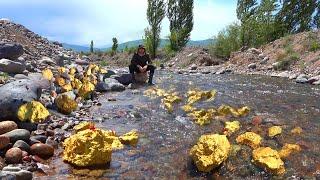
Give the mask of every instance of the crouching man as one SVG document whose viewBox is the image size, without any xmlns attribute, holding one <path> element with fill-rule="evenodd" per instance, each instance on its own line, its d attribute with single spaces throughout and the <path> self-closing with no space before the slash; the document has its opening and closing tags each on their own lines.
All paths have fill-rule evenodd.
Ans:
<svg viewBox="0 0 320 180">
<path fill-rule="evenodd" d="M 135 77 L 135 73 L 147 73 L 149 70 L 149 82 L 148 80 L 149 85 L 154 85 L 153 80 L 153 76 L 156 68 L 152 64 L 151 60 L 148 54 L 146 54 L 146 50 L 144 46 L 143 45 L 139 45 L 137 52 L 133 55 L 130 66 L 129 67 L 130 73 L 132 77 L 133 82 L 137 81 L 136 80 Z"/>
</svg>

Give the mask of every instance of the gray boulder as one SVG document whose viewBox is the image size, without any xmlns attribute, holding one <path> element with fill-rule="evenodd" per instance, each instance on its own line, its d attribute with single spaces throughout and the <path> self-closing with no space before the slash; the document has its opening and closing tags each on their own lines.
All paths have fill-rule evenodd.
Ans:
<svg viewBox="0 0 320 180">
<path fill-rule="evenodd" d="M 16 73 L 14 74 L 22 73 L 26 70 L 26 66 L 23 64 L 19 62 L 17 62 L 7 59 L 1 59 L 0 62 L 0 71 L 8 73 Z"/>
<path fill-rule="evenodd" d="M 19 140 L 15 142 L 13 146 L 14 147 L 20 148 L 22 150 L 28 152 L 30 152 L 30 147 L 26 142 L 22 140 Z"/>
<path fill-rule="evenodd" d="M 300 74 L 296 79 L 297 84 L 298 83 L 300 83 L 305 84 L 303 83 L 308 83 L 308 76 L 304 74 Z"/>
<path fill-rule="evenodd" d="M 103 79 L 109 78 L 113 75 L 117 75 L 116 74 L 114 71 L 110 70 L 108 70 L 106 74 L 105 73 L 103 78 L 105 78 Z"/>
<path fill-rule="evenodd" d="M 12 43 L 0 42 L 0 59 L 4 58 L 8 59 L 15 60 L 21 56 L 24 52 L 22 45 L 16 43 Z"/>
<path fill-rule="evenodd" d="M 116 79 L 115 79 L 108 78 L 103 81 L 105 82 L 100 82 L 97 84 L 96 89 L 99 92 L 104 92 L 113 91 L 117 92 L 126 90 L 125 89 L 125 86 L 117 81 Z"/>
<path fill-rule="evenodd" d="M 252 63 L 248 65 L 248 69 L 256 69 L 257 66 L 256 63 Z"/>
<path fill-rule="evenodd" d="M 17 129 L 13 130 L 9 132 L 4 134 L 4 136 L 8 136 L 10 138 L 10 142 L 14 143 L 18 141 L 18 140 L 29 141 L 30 137 L 30 132 L 28 130 L 22 129 Z"/>
<path fill-rule="evenodd" d="M 4 85 L 0 87 L 0 119 L 10 119 L 15 120 L 17 119 L 16 114 L 18 109 L 21 105 L 31 101 L 34 100 L 38 100 L 40 96 L 41 92 L 40 90 L 43 89 L 50 87 L 50 85 L 48 81 L 36 75 L 31 75 L 30 74 L 29 79 L 23 79 L 14 81 L 10 83 Z"/>
<path fill-rule="evenodd" d="M 33 176 L 33 173 L 29 171 L 23 170 L 19 167 L 14 167 L 6 166 L 8 167 L 4 167 L 0 174 L 0 177 L 5 179 L 24 180 L 32 180 Z"/>
<path fill-rule="evenodd" d="M 110 77 L 115 79 L 120 83 L 124 85 L 130 85 L 128 84 L 132 83 L 132 78 L 131 74 L 127 73 L 123 73 L 125 74 L 115 75 L 114 75 Z"/>
</svg>

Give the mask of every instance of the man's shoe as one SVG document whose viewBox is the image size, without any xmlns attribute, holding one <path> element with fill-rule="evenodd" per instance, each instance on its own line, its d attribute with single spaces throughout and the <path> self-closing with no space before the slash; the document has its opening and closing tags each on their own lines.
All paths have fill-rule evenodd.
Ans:
<svg viewBox="0 0 320 180">
<path fill-rule="evenodd" d="M 154 83 L 149 81 L 148 84 L 150 86 L 156 85 Z"/>
</svg>

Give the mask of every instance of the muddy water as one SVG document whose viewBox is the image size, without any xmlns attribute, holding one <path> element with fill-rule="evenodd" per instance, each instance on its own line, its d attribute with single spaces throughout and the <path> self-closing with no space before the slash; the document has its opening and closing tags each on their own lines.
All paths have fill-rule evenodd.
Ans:
<svg viewBox="0 0 320 180">
<path fill-rule="evenodd" d="M 286 174 L 280 178 L 309 178 L 313 179 L 320 178 L 320 87 L 296 84 L 286 79 L 282 79 L 258 76 L 220 75 L 178 75 L 165 72 L 158 72 L 156 81 L 160 89 L 175 89 L 182 97 L 187 90 L 197 88 L 203 90 L 217 89 L 218 93 L 216 100 L 212 102 L 198 103 L 198 107 L 217 107 L 222 104 L 238 107 L 246 105 L 253 109 L 248 117 L 238 119 L 242 125 L 241 130 L 229 138 L 231 142 L 235 147 L 227 161 L 211 173 L 201 173 L 197 171 L 188 154 L 190 149 L 202 134 L 211 133 L 222 133 L 224 122 L 235 118 L 222 118 L 215 120 L 209 125 L 201 127 L 187 118 L 185 113 L 179 109 L 184 103 L 178 105 L 172 114 L 168 114 L 161 106 L 160 98 L 153 99 L 143 96 L 143 91 L 150 87 L 140 87 L 135 90 L 129 90 L 119 93 L 108 93 L 100 97 L 101 106 L 92 107 L 91 113 L 95 119 L 99 119 L 97 126 L 106 129 L 112 129 L 121 134 L 133 129 L 137 129 L 141 135 L 137 147 L 127 147 L 122 150 L 114 152 L 112 156 L 112 163 L 98 170 L 76 169 L 62 162 L 60 158 L 55 158 L 49 165 L 51 174 L 45 178 L 55 178 L 61 179 L 70 178 L 97 179 L 95 178 L 108 179 L 179 179 L 234 178 L 238 179 L 271 178 L 271 175 L 251 163 L 251 149 L 245 146 L 239 146 L 234 142 L 237 135 L 247 131 L 254 131 L 264 137 L 263 145 L 279 149 L 286 143 L 298 143 L 302 148 L 302 152 L 294 155 L 285 160 Z M 266 130 L 273 125 L 282 125 L 284 133 L 272 139 L 267 137 Z M 290 134 L 291 130 L 299 125 L 304 131 L 300 136 Z M 253 126 L 251 121 L 256 116 L 262 119 L 262 124 Z M 107 101 L 113 98 L 117 101 Z"/>
</svg>

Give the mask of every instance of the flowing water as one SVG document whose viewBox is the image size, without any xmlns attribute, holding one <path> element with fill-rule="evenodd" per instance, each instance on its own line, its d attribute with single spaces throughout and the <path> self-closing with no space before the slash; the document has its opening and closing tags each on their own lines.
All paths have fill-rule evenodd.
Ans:
<svg viewBox="0 0 320 180">
<path fill-rule="evenodd" d="M 92 107 L 91 114 L 96 119 L 106 118 L 96 126 L 106 129 L 114 129 L 119 135 L 136 128 L 140 135 L 137 147 L 127 147 L 122 150 L 113 152 L 111 163 L 102 169 L 76 169 L 62 162 L 61 158 L 54 158 L 50 164 L 49 176 L 40 176 L 36 178 L 73 178 L 94 179 L 98 177 L 102 179 L 209 179 L 222 177 L 229 179 L 243 179 L 262 178 L 267 179 L 273 176 L 251 163 L 251 149 L 245 146 L 239 146 L 238 151 L 232 152 L 229 158 L 218 168 L 209 173 L 198 172 L 189 155 L 189 151 L 201 135 L 211 133 L 221 133 L 224 126 L 224 122 L 235 118 L 224 118 L 213 120 L 211 124 L 202 127 L 192 122 L 180 108 L 184 103 L 180 103 L 172 114 L 167 113 L 161 106 L 160 98 L 153 99 L 143 96 L 143 91 L 151 87 L 143 86 L 135 90 L 129 90 L 119 93 L 107 93 L 100 97 L 101 106 Z M 156 81 L 159 88 L 168 90 L 173 89 L 183 97 L 189 89 L 196 89 L 207 90 L 216 89 L 218 93 L 214 102 L 199 102 L 198 107 L 218 107 L 224 103 L 233 107 L 249 106 L 252 110 L 247 117 L 238 119 L 242 126 L 240 130 L 229 138 L 230 142 L 236 146 L 235 138 L 240 134 L 247 131 L 253 131 L 258 133 L 264 138 L 263 145 L 279 150 L 286 143 L 297 143 L 302 147 L 302 151 L 285 160 L 286 174 L 280 178 L 309 178 L 313 179 L 320 178 L 320 88 L 316 86 L 296 84 L 286 79 L 257 76 L 227 75 L 202 75 L 198 74 L 188 75 L 178 75 L 163 71 L 157 73 Z M 280 125 L 284 128 L 282 134 L 274 138 L 267 137 L 267 129 L 274 125 Z M 299 135 L 292 135 L 289 131 L 298 126 L 303 129 L 303 133 Z M 262 124 L 255 126 L 251 123 L 254 116 L 262 117 Z M 113 98 L 117 101 L 107 101 Z"/>
</svg>

